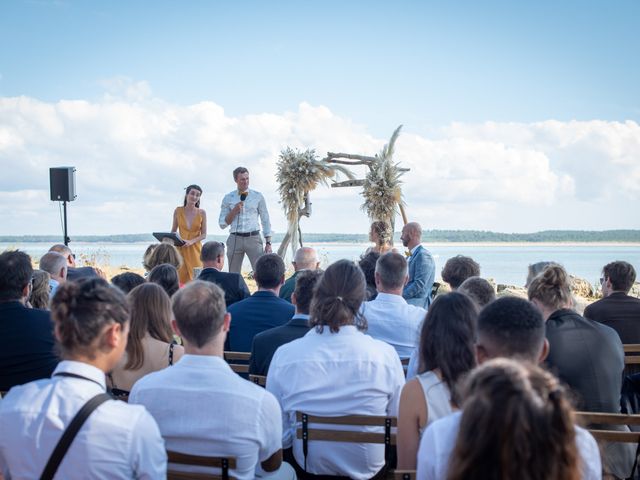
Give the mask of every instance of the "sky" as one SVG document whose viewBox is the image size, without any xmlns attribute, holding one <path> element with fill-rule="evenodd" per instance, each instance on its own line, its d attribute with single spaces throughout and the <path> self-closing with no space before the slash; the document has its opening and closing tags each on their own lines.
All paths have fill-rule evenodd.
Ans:
<svg viewBox="0 0 640 480">
<path fill-rule="evenodd" d="M 222 196 L 235 187 L 230 172 L 240 164 L 250 169 L 251 187 L 265 194 L 275 231 L 286 231 L 286 221 L 279 202 L 275 173 L 279 152 L 286 147 L 315 149 L 320 159 L 329 151 L 372 155 L 380 151 L 398 125 L 403 125 L 393 159 L 411 170 L 403 176 L 408 216 L 428 229 L 474 229 L 507 232 L 529 232 L 552 229 L 597 230 L 640 227 L 640 1 L 434 2 L 325 1 L 321 2 L 237 1 L 126 1 L 9 0 L 0 4 L 0 235 L 60 233 L 59 203 L 49 200 L 49 167 L 76 166 L 77 199 L 69 205 L 69 234 L 73 235 L 141 233 L 167 229 L 189 183 L 200 183 L 211 234 L 223 234 L 217 223 Z M 365 233 L 369 222 L 361 208 L 360 190 L 320 187 L 312 193 L 313 216 L 302 221 L 303 232 Z M 364 166 L 352 170 L 362 179 Z"/>
</svg>

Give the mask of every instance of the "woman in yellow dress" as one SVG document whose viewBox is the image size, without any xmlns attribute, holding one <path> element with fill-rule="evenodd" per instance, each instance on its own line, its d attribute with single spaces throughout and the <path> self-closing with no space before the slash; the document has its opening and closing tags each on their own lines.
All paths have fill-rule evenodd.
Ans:
<svg viewBox="0 0 640 480">
<path fill-rule="evenodd" d="M 206 211 L 200 208 L 200 198 L 203 190 L 197 185 L 191 185 L 186 188 L 183 206 L 175 209 L 173 219 L 172 232 L 177 232 L 185 244 L 178 249 L 183 258 L 183 262 L 179 270 L 179 274 L 180 284 L 183 285 L 193 279 L 193 269 L 202 266 L 200 258 L 201 246 L 201 241 L 206 238 Z"/>
</svg>

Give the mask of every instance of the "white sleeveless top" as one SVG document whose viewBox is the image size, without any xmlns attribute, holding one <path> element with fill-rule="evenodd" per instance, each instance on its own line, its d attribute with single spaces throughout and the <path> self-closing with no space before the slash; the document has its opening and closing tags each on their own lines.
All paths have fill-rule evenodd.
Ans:
<svg viewBox="0 0 640 480">
<path fill-rule="evenodd" d="M 451 400 L 450 392 L 445 382 L 439 379 L 437 375 L 432 371 L 428 371 L 416 376 L 423 390 L 427 405 L 427 410 L 428 416 L 426 425 L 420 429 L 420 437 L 428 425 L 435 421 L 452 413 Z"/>
</svg>

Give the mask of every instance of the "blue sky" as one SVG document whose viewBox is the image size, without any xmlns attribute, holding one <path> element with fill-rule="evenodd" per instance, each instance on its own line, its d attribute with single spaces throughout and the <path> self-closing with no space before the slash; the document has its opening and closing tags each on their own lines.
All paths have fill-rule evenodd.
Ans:
<svg viewBox="0 0 640 480">
<path fill-rule="evenodd" d="M 506 162 L 532 162 L 544 188 L 559 189 L 550 206 L 562 209 L 550 218 L 529 199 L 519 212 L 517 199 L 512 212 L 502 212 L 497 198 L 480 196 L 479 202 L 489 202 L 483 221 L 463 218 L 458 227 L 522 232 L 548 228 L 639 228 L 638 216 L 626 214 L 640 206 L 640 192 L 632 185 L 610 188 L 637 178 L 638 170 L 610 178 L 607 191 L 583 192 L 594 186 L 579 164 L 619 167 L 640 165 L 638 156 L 640 109 L 640 1 L 430 2 L 325 1 L 321 2 L 36 1 L 0 2 L 0 108 L 0 161 L 4 167 L 17 159 L 33 163 L 32 182 L 0 182 L 0 202 L 8 203 L 19 190 L 46 198 L 44 167 L 70 163 L 79 166 L 79 192 L 89 192 L 91 184 L 83 185 L 81 173 L 95 168 L 119 136 L 102 146 L 103 157 L 76 148 L 71 156 L 67 147 L 102 127 L 130 122 L 133 109 L 143 119 L 156 115 L 175 127 L 175 117 L 182 128 L 202 124 L 190 112 L 196 106 L 214 104 L 220 109 L 219 125 L 239 125 L 240 144 L 274 139 L 269 148 L 256 146 L 255 157 L 224 153 L 228 167 L 241 161 L 262 164 L 287 145 L 317 148 L 320 153 L 340 147 L 354 153 L 376 153 L 398 124 L 405 124 L 398 150 L 419 169 L 422 156 L 441 161 L 473 162 L 474 151 L 488 163 L 479 180 L 482 189 L 501 187 L 486 181 L 496 177 L 491 157 L 503 147 Z M 449 216 L 465 211 L 469 199 L 461 196 L 436 205 L 449 213 L 441 218 L 422 211 L 434 228 L 456 226 Z M 112 153 L 142 164 L 143 143 L 135 142 Z M 105 208 L 106 199 L 127 197 L 125 189 L 99 197 L 78 196 L 90 208 Z M 146 144 L 171 148 L 186 137 L 145 137 Z M 83 101 L 99 111 L 90 121 L 81 116 L 86 109 L 63 101 Z M 53 138 L 42 144 L 42 134 L 29 136 L 33 125 L 47 125 Z M 420 197 L 408 190 L 417 186 L 408 181 L 405 194 L 415 205 L 439 200 Z M 146 179 L 152 191 L 179 191 L 178 186 Z M 266 175 L 258 186 L 277 201 L 276 186 Z M 21 227 L 17 220 L 0 227 L 0 233 L 13 233 Z M 218 194 L 234 186 L 212 180 L 211 190 Z M 584 217 L 585 209 L 603 216 L 601 223 Z M 201 162 L 221 152 L 203 147 Z M 136 228 L 134 220 L 103 228 Z M 101 122 L 116 106 L 122 117 Z M 344 230 L 366 227 L 344 219 Z M 606 219 L 606 212 L 622 203 L 622 211 Z M 304 131 L 299 122 L 310 115 L 315 118 Z M 326 231 L 332 225 L 319 222 L 311 231 Z M 103 227 L 87 223 L 87 233 Z M 284 125 L 279 133 L 273 134 L 273 124 Z M 508 182 L 527 182 L 527 177 L 512 178 Z M 523 211 L 536 221 L 523 222 Z"/>
</svg>

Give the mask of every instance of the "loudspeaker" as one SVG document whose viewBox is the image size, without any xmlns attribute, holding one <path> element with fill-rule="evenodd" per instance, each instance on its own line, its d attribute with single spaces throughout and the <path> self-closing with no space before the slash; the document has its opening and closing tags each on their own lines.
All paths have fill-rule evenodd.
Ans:
<svg viewBox="0 0 640 480">
<path fill-rule="evenodd" d="M 52 201 L 72 201 L 76 199 L 75 184 L 75 167 L 54 167 L 50 169 L 50 192 Z"/>
</svg>

